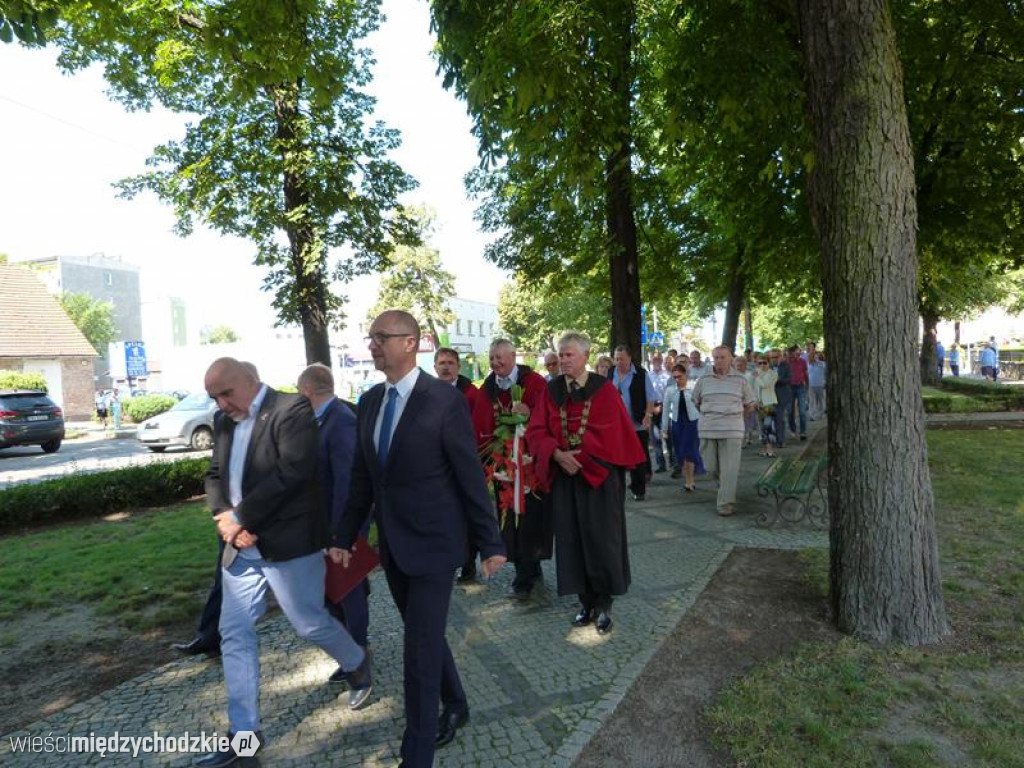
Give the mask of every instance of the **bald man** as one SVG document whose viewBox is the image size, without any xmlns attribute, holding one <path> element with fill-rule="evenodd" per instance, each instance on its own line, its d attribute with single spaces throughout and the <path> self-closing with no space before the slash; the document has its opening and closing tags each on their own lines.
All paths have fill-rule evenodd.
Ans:
<svg viewBox="0 0 1024 768">
<path fill-rule="evenodd" d="M 225 414 L 216 425 L 215 446 L 205 484 L 208 500 L 225 547 L 222 563 L 223 599 L 219 624 L 230 733 L 261 731 L 259 704 L 259 652 L 255 623 L 265 612 L 265 592 L 269 585 L 286 617 L 301 637 L 316 644 L 331 656 L 348 675 L 350 690 L 349 707 L 356 708 L 366 702 L 371 687 L 368 657 L 340 623 L 329 614 L 324 604 L 325 561 L 322 550 L 329 545 L 327 519 L 317 478 L 317 428 L 310 402 L 301 396 L 278 393 L 260 382 L 251 369 L 233 358 L 219 358 L 208 368 L 204 387 Z M 240 758 L 231 748 L 202 757 L 195 765 L 216 768 L 234 763 Z"/>
<path fill-rule="evenodd" d="M 347 566 L 357 534 L 372 513 L 377 525 L 381 562 L 394 601 L 404 622 L 404 682 L 406 725 L 401 747 L 401 764 L 407 768 L 430 768 L 435 749 L 451 742 L 469 717 L 468 700 L 444 634 L 455 571 L 465 555 L 468 533 L 480 547 L 483 573 L 488 577 L 505 563 L 505 552 L 478 457 L 467 400 L 456 388 L 421 371 L 415 362 L 420 340 L 420 326 L 408 312 L 390 309 L 377 317 L 369 328 L 368 347 L 376 367 L 387 379 L 364 394 L 358 410 L 356 449 L 347 504 L 339 533 L 335 535 L 330 555 Z"/>
</svg>

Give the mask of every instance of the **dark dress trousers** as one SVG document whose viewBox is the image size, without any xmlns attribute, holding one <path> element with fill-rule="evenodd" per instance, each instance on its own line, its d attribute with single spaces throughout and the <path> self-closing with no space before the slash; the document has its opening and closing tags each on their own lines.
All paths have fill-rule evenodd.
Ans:
<svg viewBox="0 0 1024 768">
<path fill-rule="evenodd" d="M 357 445 L 346 512 L 333 544 L 348 549 L 372 510 L 377 524 L 381 559 L 392 595 L 404 621 L 404 682 L 406 725 L 400 756 L 407 767 L 432 765 L 440 699 L 449 710 L 468 709 L 465 693 L 444 635 L 454 571 L 464 560 L 468 532 L 473 537 L 485 559 L 505 552 L 480 464 L 466 399 L 456 388 L 420 371 L 394 431 L 383 470 L 379 468 L 374 432 L 386 385 L 377 385 L 361 398 L 358 416 Z"/>
<path fill-rule="evenodd" d="M 331 532 L 338 533 L 349 491 L 351 470 L 356 442 L 356 411 L 345 401 L 334 398 L 327 406 L 320 420 L 318 466 Z M 365 648 L 367 644 L 369 616 L 367 596 L 369 591 L 365 580 L 338 603 L 329 605 L 330 612 L 346 626 L 355 641 Z M 365 528 L 361 533 L 366 534 Z"/>
</svg>

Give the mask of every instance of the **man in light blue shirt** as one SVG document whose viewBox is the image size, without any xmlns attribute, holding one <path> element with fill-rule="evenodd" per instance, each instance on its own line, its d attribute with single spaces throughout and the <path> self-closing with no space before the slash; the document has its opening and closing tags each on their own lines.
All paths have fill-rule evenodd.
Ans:
<svg viewBox="0 0 1024 768">
<path fill-rule="evenodd" d="M 654 410 L 658 401 L 658 394 L 650 377 L 645 369 L 633 364 L 630 351 L 624 344 L 615 348 L 613 357 L 615 364 L 612 373 L 612 382 L 619 391 L 633 424 L 646 458 L 644 464 L 630 470 L 630 490 L 634 501 L 641 501 L 645 499 L 646 484 L 651 475 L 651 464 L 648 448 L 650 427 Z"/>
<path fill-rule="evenodd" d="M 993 347 L 991 341 L 981 350 L 979 362 L 981 367 L 982 376 L 995 382 L 998 374 L 998 359 L 996 351 Z"/>
</svg>

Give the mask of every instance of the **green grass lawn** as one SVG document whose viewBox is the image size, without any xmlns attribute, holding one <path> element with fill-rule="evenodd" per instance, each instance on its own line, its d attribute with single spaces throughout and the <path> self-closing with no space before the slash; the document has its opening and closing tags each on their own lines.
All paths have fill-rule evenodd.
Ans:
<svg viewBox="0 0 1024 768">
<path fill-rule="evenodd" d="M 961 391 L 946 387 L 922 386 L 922 396 L 926 412 L 935 413 L 958 413 L 1008 411 L 1021 411 L 1024 404 L 1020 389 L 999 385 L 981 383 L 972 381 L 949 385 L 953 387 L 967 385 L 968 388 Z"/>
<path fill-rule="evenodd" d="M 202 594 L 212 582 L 217 550 L 215 529 L 204 503 L 188 503 L 128 516 L 123 519 L 62 526 L 28 534 L 0 537 L 0 622 L 32 610 L 58 611 L 69 602 L 91 605 L 99 614 L 116 616 L 132 629 L 144 629 L 196 618 Z"/>
<path fill-rule="evenodd" d="M 740 765 L 775 766 L 894 766 L 920 768 L 939 766 L 1024 766 L 1024 434 L 1020 430 L 928 432 L 946 602 L 955 634 L 936 649 L 878 648 L 847 638 L 838 643 L 806 645 L 793 656 L 760 668 L 725 691 L 709 713 L 719 744 L 729 749 Z M 818 550 L 804 555 L 809 581 L 824 590 L 827 584 L 827 553 Z"/>
</svg>

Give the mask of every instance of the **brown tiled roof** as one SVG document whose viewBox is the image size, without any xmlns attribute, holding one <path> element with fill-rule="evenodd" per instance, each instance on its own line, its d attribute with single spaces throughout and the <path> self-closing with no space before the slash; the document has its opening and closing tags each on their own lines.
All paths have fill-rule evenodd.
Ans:
<svg viewBox="0 0 1024 768">
<path fill-rule="evenodd" d="M 0 264 L 0 357 L 57 357 L 61 356 L 96 357 L 97 353 L 32 270 L 22 266 Z"/>
</svg>

